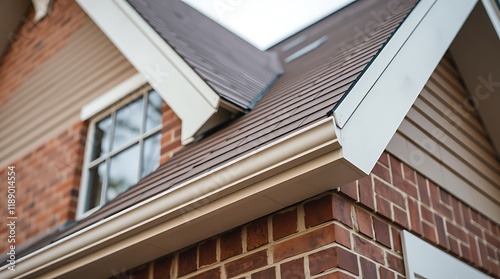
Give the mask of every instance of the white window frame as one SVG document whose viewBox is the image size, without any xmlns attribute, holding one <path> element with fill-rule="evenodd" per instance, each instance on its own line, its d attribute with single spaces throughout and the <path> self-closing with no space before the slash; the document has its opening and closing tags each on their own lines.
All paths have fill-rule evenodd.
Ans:
<svg viewBox="0 0 500 279">
<path fill-rule="evenodd" d="M 477 279 L 489 279 L 493 278 L 485 274 L 426 242 L 423 240 L 406 231 L 402 231 L 401 235 L 406 273 L 406 279 L 441 279 L 445 278 L 456 279 L 468 279 L 472 278 Z"/>
<path fill-rule="evenodd" d="M 117 86 L 82 108 L 82 115 L 90 122 L 86 138 L 84 158 L 78 201 L 76 216 L 77 220 L 84 218 L 97 210 L 106 204 L 107 179 L 109 170 L 106 169 L 103 179 L 103 183 L 101 193 L 100 204 L 91 209 L 84 211 L 86 200 L 89 193 L 89 187 L 88 183 L 90 168 L 108 160 L 115 155 L 125 150 L 135 144 L 139 144 L 142 152 L 143 141 L 150 136 L 161 131 L 162 125 L 152 128 L 150 131 L 143 133 L 144 123 L 141 127 L 141 132 L 139 137 L 123 145 L 115 150 L 111 150 L 107 154 L 92 160 L 93 142 L 95 130 L 95 125 L 101 120 L 111 115 L 116 116 L 116 111 L 135 100 L 142 95 L 143 97 L 143 119 L 145 119 L 148 92 L 154 89 L 150 85 L 142 83 L 141 86 L 136 86 L 138 80 L 136 76 Z M 142 153 L 140 153 L 139 160 L 138 177 L 140 177 L 142 162 Z M 106 100 L 108 106 L 103 108 L 101 101 Z M 124 89 L 128 87 L 128 93 L 124 98 Z M 84 114 L 83 111 L 93 111 L 93 114 L 88 113 Z M 113 139 L 114 129 L 112 129 L 110 137 Z M 99 113 L 94 107 L 101 107 Z M 130 86 L 134 87 L 131 91 Z"/>
</svg>

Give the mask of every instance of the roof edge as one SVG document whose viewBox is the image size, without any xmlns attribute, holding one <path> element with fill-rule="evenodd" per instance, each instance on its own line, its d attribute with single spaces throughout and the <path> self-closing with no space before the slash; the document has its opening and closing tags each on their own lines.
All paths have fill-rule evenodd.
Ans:
<svg viewBox="0 0 500 279">
<path fill-rule="evenodd" d="M 314 195 L 359 178 L 363 175 L 342 158 L 342 148 L 337 139 L 333 118 L 331 117 L 301 130 L 287 137 L 248 154 L 210 172 L 148 199 L 112 216 L 19 259 L 15 274 L 3 266 L 0 270 L 0 276 L 7 273 L 14 278 L 44 276 L 55 277 L 64 275 L 72 277 L 83 274 L 87 276 L 109 276 L 109 270 L 132 267 L 234 227 Z M 303 187 L 303 179 L 308 179 L 308 187 Z M 165 240 L 176 236 L 175 242 Z M 260 205 L 249 207 L 248 203 Z M 140 256 L 128 257 L 132 253 Z M 213 225 L 208 227 L 207 222 Z"/>
<path fill-rule="evenodd" d="M 76 0 L 79 4 L 103 32 L 129 61 L 147 80 L 182 121 L 182 140 L 184 145 L 193 140 L 196 134 L 214 114 L 218 112 L 220 97 L 198 75 L 142 18 L 125 0 Z M 191 112 L 197 111 L 196 116 Z M 184 94 L 175 94 L 182 91 Z M 108 16 L 113 13 L 113 17 Z"/>
<path fill-rule="evenodd" d="M 339 139 L 342 144 L 345 158 L 362 170 L 366 174 L 370 173 L 372 169 L 421 91 L 429 78 L 474 7 L 478 0 L 463 0 L 459 6 L 452 0 L 421 0 L 379 54 L 369 66 L 344 100 L 334 112 L 335 121 L 338 128 Z"/>
</svg>

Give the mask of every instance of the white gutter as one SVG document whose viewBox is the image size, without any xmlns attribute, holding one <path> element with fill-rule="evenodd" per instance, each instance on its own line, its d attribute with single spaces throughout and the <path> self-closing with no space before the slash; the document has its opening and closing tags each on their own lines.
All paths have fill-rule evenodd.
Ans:
<svg viewBox="0 0 500 279">
<path fill-rule="evenodd" d="M 77 0 L 78 3 L 134 67 L 147 79 L 150 84 L 162 97 L 169 106 L 182 121 L 182 143 L 186 144 L 193 140 L 193 137 L 217 111 L 219 107 L 220 98 L 194 71 L 144 20 L 125 0 Z"/>
<path fill-rule="evenodd" d="M 7 266 L 0 268 L 0 277 L 21 278 L 46 277 L 52 278 L 61 276 L 75 278 L 112 276 L 112 269 L 131 268 L 138 265 L 269 213 L 314 195 L 337 187 L 361 177 L 361 173 L 342 158 L 342 150 L 336 136 L 333 118 L 327 119 L 253 152 L 163 193 L 159 194 L 28 255 L 17 261 L 15 272 L 7 270 Z M 307 185 L 302 182 L 307 179 Z"/>
</svg>

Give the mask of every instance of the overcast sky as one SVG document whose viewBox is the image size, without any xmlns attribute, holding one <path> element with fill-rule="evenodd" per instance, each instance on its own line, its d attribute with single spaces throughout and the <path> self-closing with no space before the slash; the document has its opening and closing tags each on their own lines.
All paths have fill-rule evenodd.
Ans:
<svg viewBox="0 0 500 279">
<path fill-rule="evenodd" d="M 182 0 L 233 32 L 262 50 L 266 49 L 341 8 L 355 0 Z"/>
</svg>

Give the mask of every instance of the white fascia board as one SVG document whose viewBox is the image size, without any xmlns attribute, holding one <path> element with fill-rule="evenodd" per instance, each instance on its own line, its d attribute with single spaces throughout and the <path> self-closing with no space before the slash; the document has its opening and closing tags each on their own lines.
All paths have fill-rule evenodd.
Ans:
<svg viewBox="0 0 500 279">
<path fill-rule="evenodd" d="M 110 271 L 128 269 L 182 248 L 300 201 L 312 196 L 337 187 L 361 177 L 349 163 L 342 158 L 342 150 L 336 136 L 334 119 L 330 117 L 269 145 L 263 147 L 249 154 L 126 209 L 32 253 L 18 260 L 15 273 L 5 267 L 0 268 L 0 278 L 7 277 L 13 278 L 38 277 L 95 278 L 111 276 Z"/>
<path fill-rule="evenodd" d="M 77 0 L 78 3 L 135 68 L 142 74 L 182 121 L 182 143 L 188 143 L 195 134 L 218 109 L 220 98 L 186 63 L 142 18 L 130 5 L 123 0 Z"/>
<path fill-rule="evenodd" d="M 465 263 L 428 243 L 407 231 L 402 231 L 400 235 L 402 243 L 406 274 L 406 279 L 426 279 L 443 278 L 466 279 L 474 278 L 475 279 L 491 279 L 493 278 L 477 270 Z"/>
<path fill-rule="evenodd" d="M 366 174 L 370 173 L 373 167 L 393 136 L 397 129 L 446 51 L 477 2 L 477 0 L 422 0 L 417 5 L 346 97 L 335 111 L 334 116 L 339 129 L 339 140 L 343 147 L 344 157 Z"/>
</svg>

